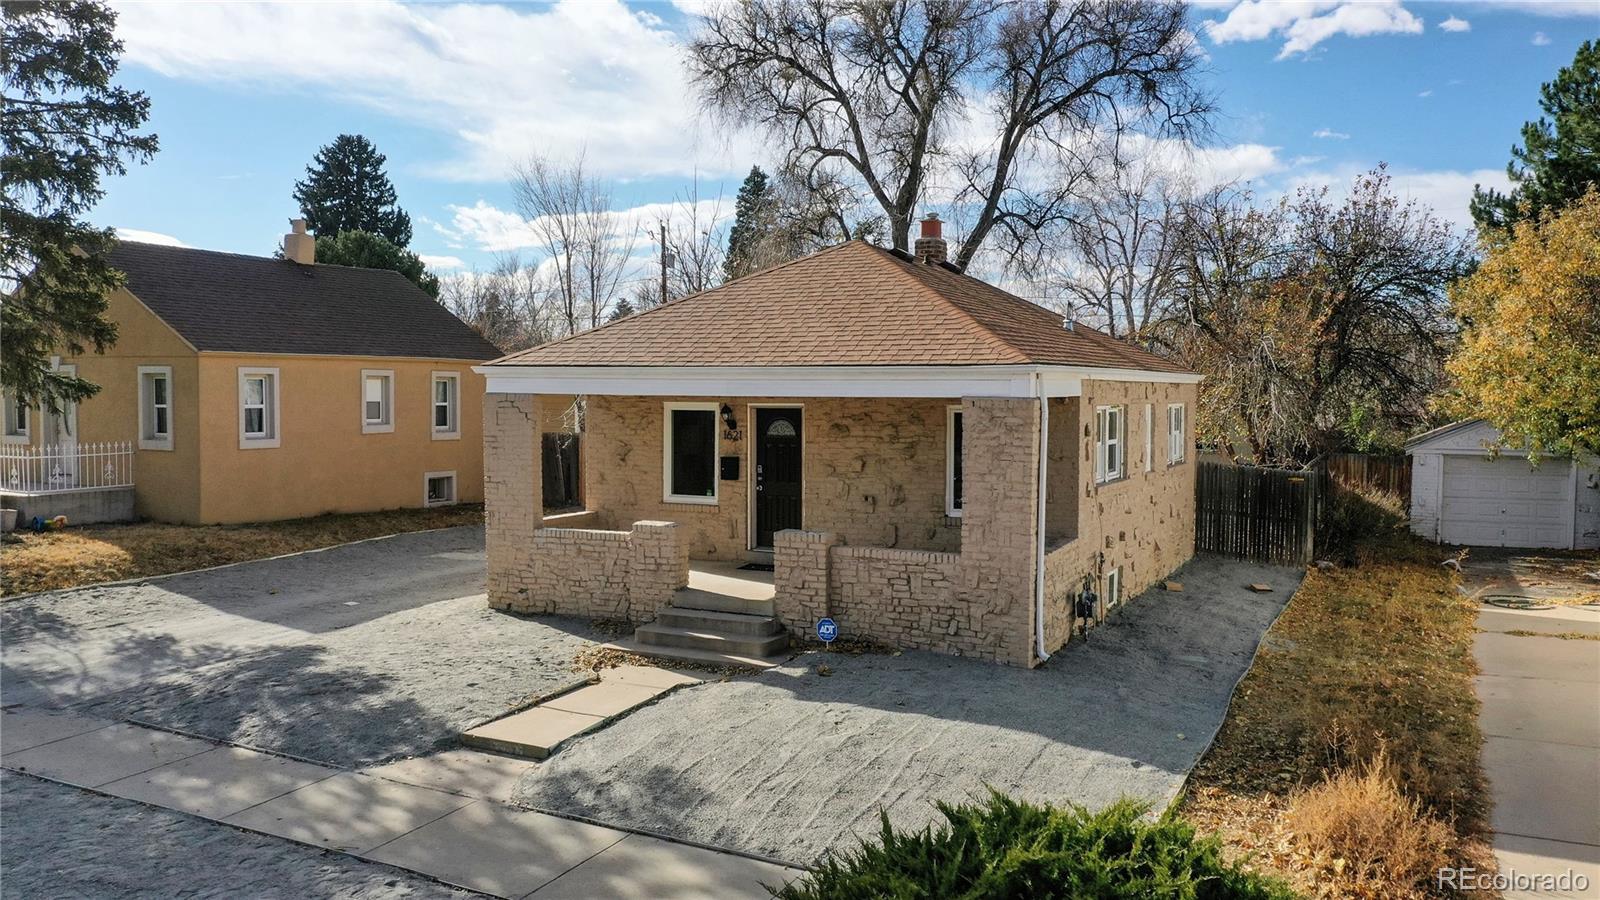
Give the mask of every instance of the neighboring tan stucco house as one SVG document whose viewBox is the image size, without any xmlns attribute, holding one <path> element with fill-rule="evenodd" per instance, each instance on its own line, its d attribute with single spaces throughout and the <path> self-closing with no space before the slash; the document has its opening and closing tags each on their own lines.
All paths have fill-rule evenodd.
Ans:
<svg viewBox="0 0 1600 900">
<path fill-rule="evenodd" d="M 809 635 L 822 617 L 835 619 L 842 635 L 1032 666 L 1069 639 L 1078 597 L 1086 588 L 1097 596 L 1093 619 L 1167 575 L 1193 555 L 1194 471 L 1190 425 L 1200 375 L 960 273 L 946 263 L 937 220 L 928 220 L 914 256 L 853 241 L 486 366 L 485 448 L 489 602 L 506 610 L 574 614 L 642 623 L 632 649 L 737 650 L 748 658 L 771 654 L 791 635 Z M 584 513 L 541 516 L 539 432 L 572 394 L 584 397 Z M 722 587 L 746 559 L 773 566 L 766 595 Z"/>
<path fill-rule="evenodd" d="M 63 355 L 57 363 L 101 387 L 94 397 L 55 416 L 5 403 L 5 441 L 9 445 L 126 443 L 132 446 L 135 505 L 138 516 L 178 523 L 236 523 L 482 500 L 482 378 L 471 367 L 498 356 L 500 351 L 397 272 L 313 264 L 311 239 L 298 220 L 281 259 L 121 241 L 108 257 L 126 276 L 126 286 L 110 295 L 108 316 L 118 325 L 118 341 L 103 354 Z M 95 472 L 76 473 L 86 483 Z"/>
</svg>

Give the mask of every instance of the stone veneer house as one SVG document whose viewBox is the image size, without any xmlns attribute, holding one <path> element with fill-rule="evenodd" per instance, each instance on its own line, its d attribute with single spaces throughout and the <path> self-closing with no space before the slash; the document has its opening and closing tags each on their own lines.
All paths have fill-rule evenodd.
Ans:
<svg viewBox="0 0 1600 900">
<path fill-rule="evenodd" d="M 928 219 L 914 255 L 852 241 L 627 318 L 487 364 L 484 435 L 490 604 L 527 613 L 561 613 L 642 623 L 632 648 L 728 648 L 767 657 L 827 615 L 838 623 L 841 635 L 1032 666 L 1069 640 L 1084 592 L 1095 594 L 1092 619 L 1167 575 L 1193 554 L 1195 469 L 1189 423 L 1200 375 L 967 276 L 945 262 L 937 218 Z M 584 398 L 584 511 L 543 517 L 538 436 L 577 396 Z M 743 560 L 771 562 L 771 588 L 751 595 L 729 576 Z"/>
</svg>

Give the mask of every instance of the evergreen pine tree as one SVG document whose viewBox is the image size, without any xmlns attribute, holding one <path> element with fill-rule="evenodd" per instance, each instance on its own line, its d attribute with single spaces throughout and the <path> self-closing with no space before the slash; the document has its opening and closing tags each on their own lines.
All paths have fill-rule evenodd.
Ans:
<svg viewBox="0 0 1600 900">
<path fill-rule="evenodd" d="M 777 200 L 776 194 L 766 174 L 757 166 L 753 166 L 740 188 L 736 198 L 735 220 L 729 232 L 727 253 L 724 260 L 724 273 L 728 280 L 738 278 L 760 267 L 758 248 L 772 226 Z"/>
<path fill-rule="evenodd" d="M 396 192 L 384 169 L 386 159 L 365 136 L 343 134 L 317 152 L 304 180 L 296 182 L 293 195 L 312 232 L 320 238 L 337 236 L 347 230 L 362 231 L 377 235 L 399 248 L 406 249 L 412 236 L 412 225 L 408 214 L 397 206 Z"/>
<path fill-rule="evenodd" d="M 115 36 L 116 13 L 95 2 L 7 2 L 0 9 L 5 61 L 4 94 L 0 101 L 0 254 L 0 330 L 4 336 L 4 353 L 0 355 L 0 382 L 18 403 L 52 409 L 94 395 L 98 385 L 51 369 L 48 358 L 54 353 L 82 354 L 88 346 L 101 353 L 117 339 L 116 325 L 105 317 L 107 295 L 124 281 L 103 256 L 115 240 L 112 230 L 92 227 L 82 216 L 104 196 L 101 176 L 126 173 L 128 160 L 145 163 L 159 148 L 156 135 L 138 133 L 148 117 L 149 99 L 113 83 L 123 45 Z"/>
<path fill-rule="evenodd" d="M 1600 183 L 1600 43 L 1587 41 L 1581 45 L 1572 64 L 1561 69 L 1554 81 L 1541 86 L 1540 107 L 1544 114 L 1538 121 L 1525 123 L 1522 129 L 1523 146 L 1511 148 L 1513 158 L 1506 169 L 1514 187 L 1507 195 L 1492 189 L 1475 189 L 1470 211 L 1479 226 L 1506 229 L 1527 216 L 1537 217 L 1544 210 L 1560 210 L 1584 195 L 1587 189 Z"/>
<path fill-rule="evenodd" d="M 330 237 L 318 237 L 316 241 L 316 263 L 366 268 L 387 269 L 399 272 L 436 300 L 440 291 L 439 278 L 427 270 L 421 259 L 413 252 L 397 247 L 381 236 L 358 230 L 347 230 Z"/>
</svg>

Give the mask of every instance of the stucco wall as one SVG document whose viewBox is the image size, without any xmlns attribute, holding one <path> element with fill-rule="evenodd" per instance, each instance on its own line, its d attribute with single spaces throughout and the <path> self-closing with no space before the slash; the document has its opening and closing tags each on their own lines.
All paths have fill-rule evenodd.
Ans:
<svg viewBox="0 0 1600 900">
<path fill-rule="evenodd" d="M 1081 589 L 1084 576 L 1092 578 L 1096 593 L 1104 594 L 1104 573 L 1121 568 L 1122 598 L 1128 600 L 1168 575 L 1193 555 L 1195 459 L 1192 434 L 1198 386 L 1139 382 L 1084 381 L 1082 396 L 1069 401 L 1077 406 L 1077 423 L 1073 436 L 1077 449 L 1078 530 L 1075 539 L 1053 546 L 1046 558 L 1046 648 L 1052 651 L 1066 642 L 1072 622 L 1071 598 Z M 1107 484 L 1095 484 L 1095 408 L 1104 405 L 1123 405 L 1127 415 L 1127 461 L 1125 477 Z M 1187 411 L 1189 448 L 1182 462 L 1168 459 L 1166 409 L 1171 403 L 1183 403 Z M 1145 404 L 1151 404 L 1150 467 L 1145 471 Z"/>
<path fill-rule="evenodd" d="M 325 514 L 424 506 L 424 473 L 455 471 L 458 502 L 479 502 L 483 496 L 482 443 L 483 378 L 471 371 L 472 362 L 378 358 L 209 354 L 200 356 L 201 520 L 208 523 L 260 521 Z M 276 367 L 279 371 L 279 447 L 240 449 L 239 367 Z M 361 374 L 365 368 L 394 371 L 394 429 L 386 433 L 362 433 Z M 433 372 L 451 372 L 459 374 L 459 438 L 434 439 L 431 423 L 431 393 Z"/>
<path fill-rule="evenodd" d="M 196 425 L 200 389 L 198 356 L 181 337 L 124 289 L 109 295 L 107 316 L 118 324 L 118 341 L 102 355 L 89 352 L 79 356 L 63 356 L 61 363 L 75 365 L 78 375 L 100 386 L 98 394 L 80 404 L 77 411 L 77 438 L 79 442 L 137 442 L 139 435 L 138 366 L 170 366 L 172 370 L 172 406 L 170 412 L 173 431 L 172 450 L 135 450 L 135 515 L 164 521 L 197 522 L 200 514 L 199 485 L 200 432 Z M 43 441 L 44 417 L 36 410 L 30 437 L 33 443 Z"/>
<path fill-rule="evenodd" d="M 607 528 L 626 528 L 632 521 L 654 519 L 678 522 L 684 529 L 692 558 L 741 560 L 750 544 L 750 495 L 754 418 L 751 404 L 803 406 L 803 528 L 835 532 L 852 545 L 947 551 L 960 548 L 961 520 L 945 517 L 946 409 L 955 401 L 892 399 L 801 399 L 589 396 L 588 417 L 583 438 L 586 505 L 600 514 Z M 716 506 L 663 502 L 664 402 L 711 401 L 732 406 L 740 428 L 731 436 L 719 426 L 719 455 L 741 457 L 739 481 L 719 481 Z"/>
</svg>

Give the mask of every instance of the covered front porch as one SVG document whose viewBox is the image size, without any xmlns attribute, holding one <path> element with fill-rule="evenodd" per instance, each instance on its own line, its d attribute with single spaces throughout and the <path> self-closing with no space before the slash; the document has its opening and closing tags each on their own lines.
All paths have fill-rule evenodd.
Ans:
<svg viewBox="0 0 1600 900">
<path fill-rule="evenodd" d="M 721 624 L 763 639 L 777 633 L 809 640 L 818 618 L 833 617 L 844 636 L 1028 665 L 1039 660 L 1042 556 L 1047 548 L 1071 542 L 1077 527 L 1077 405 L 1063 397 L 961 395 L 981 378 L 918 385 L 889 396 L 864 396 L 858 379 L 850 396 L 828 396 L 811 385 L 803 396 L 787 393 L 693 394 L 663 393 L 584 393 L 583 510 L 533 518 L 542 505 L 538 425 L 549 418 L 545 403 L 566 405 L 568 383 L 540 393 L 499 392 L 492 372 L 485 435 L 491 603 L 501 608 L 624 620 L 641 626 L 635 642 L 708 650 L 719 642 L 691 637 Z M 1006 376 L 996 393 L 1041 391 L 1041 381 Z M 769 618 L 774 629 L 749 621 L 686 616 L 683 610 Z M 740 650 L 780 650 L 776 642 L 757 643 Z M 892 378 L 873 392 L 896 390 Z"/>
</svg>

